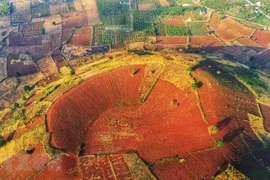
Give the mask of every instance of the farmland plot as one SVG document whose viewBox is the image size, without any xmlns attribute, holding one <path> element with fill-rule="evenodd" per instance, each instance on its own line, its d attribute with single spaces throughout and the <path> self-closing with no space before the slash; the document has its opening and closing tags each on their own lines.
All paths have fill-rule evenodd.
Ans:
<svg viewBox="0 0 270 180">
<path fill-rule="evenodd" d="M 38 35 L 42 35 L 42 29 L 44 28 L 43 25 L 45 23 L 41 22 L 34 22 L 32 23 L 23 25 L 21 30 L 24 36 L 31 36 Z"/>
<path fill-rule="evenodd" d="M 45 77 L 49 77 L 58 73 L 58 70 L 56 64 L 51 57 L 47 57 L 43 58 L 37 61 L 37 65 L 39 69 L 45 76 Z"/>
<path fill-rule="evenodd" d="M 270 46 L 270 33 L 268 32 L 258 30 L 252 35 L 251 39 L 255 41 L 255 42 L 259 44 L 265 48 L 269 48 Z"/>
<path fill-rule="evenodd" d="M 50 7 L 49 3 L 43 4 L 43 3 L 37 6 L 35 6 L 31 8 L 31 12 L 32 18 L 38 18 L 43 17 L 50 16 Z"/>
<path fill-rule="evenodd" d="M 21 23 L 25 23 L 30 21 L 31 19 L 31 7 L 30 0 L 20 0 L 16 1 L 12 4 L 15 6 L 15 10 L 16 11 L 12 12 L 11 17 L 11 22 L 12 24 Z"/>
<path fill-rule="evenodd" d="M 18 33 L 11 34 L 8 38 L 7 41 L 7 45 L 10 46 L 17 46 L 19 43 L 22 37 L 22 33 L 18 32 Z"/>
<path fill-rule="evenodd" d="M 61 2 L 56 4 L 51 4 L 50 7 L 50 13 L 51 15 L 55 15 L 63 13 L 65 13 L 69 12 L 69 10 L 68 3 L 65 3 Z"/>
<path fill-rule="evenodd" d="M 0 82 L 7 77 L 7 59 L 2 57 L 0 59 Z"/>
<path fill-rule="evenodd" d="M 75 32 L 74 32 L 70 42 L 67 44 L 71 45 L 75 45 L 90 46 L 92 42 L 92 27 L 90 27 L 88 28 L 76 29 Z"/>
<path fill-rule="evenodd" d="M 207 30 L 205 25 L 204 22 L 188 22 L 187 25 L 191 33 L 191 35 L 196 36 L 203 36 L 207 35 Z"/>
</svg>

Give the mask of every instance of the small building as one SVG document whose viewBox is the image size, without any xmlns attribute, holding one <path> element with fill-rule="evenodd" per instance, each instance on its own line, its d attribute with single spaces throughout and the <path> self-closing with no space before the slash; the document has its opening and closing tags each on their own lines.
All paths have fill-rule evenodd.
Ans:
<svg viewBox="0 0 270 180">
<path fill-rule="evenodd" d="M 259 14 L 259 10 L 257 9 L 255 9 L 254 12 L 255 14 Z"/>
<path fill-rule="evenodd" d="M 183 6 L 181 7 L 188 7 L 192 6 L 192 3 L 186 3 L 181 5 Z"/>
<path fill-rule="evenodd" d="M 262 2 L 256 2 L 256 5 L 260 7 L 261 5 L 262 7 Z"/>
<path fill-rule="evenodd" d="M 201 7 L 200 10 L 200 15 L 206 15 L 208 12 L 207 8 L 203 7 Z"/>
</svg>

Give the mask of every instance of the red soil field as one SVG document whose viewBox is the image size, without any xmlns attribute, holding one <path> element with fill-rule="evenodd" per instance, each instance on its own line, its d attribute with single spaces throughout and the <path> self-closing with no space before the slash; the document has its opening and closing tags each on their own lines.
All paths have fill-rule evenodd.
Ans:
<svg viewBox="0 0 270 180">
<path fill-rule="evenodd" d="M 68 42 L 68 45 L 75 45 L 86 46 L 90 46 L 92 41 L 92 27 L 87 27 L 89 28 L 78 29 L 74 31 L 76 32 L 74 32 L 71 40 L 69 44 Z"/>
<path fill-rule="evenodd" d="M 170 179 L 211 179 L 211 176 L 219 173 L 225 170 L 230 162 L 234 164 L 239 169 L 247 175 L 256 179 L 265 179 L 265 177 L 269 177 L 269 174 L 266 169 L 261 162 L 257 161 L 256 158 L 260 158 L 250 152 L 257 150 L 255 149 L 259 147 L 261 148 L 263 144 L 257 144 L 252 141 L 257 138 L 250 126 L 248 122 L 240 120 L 230 120 L 227 122 L 222 124 L 222 126 L 219 126 L 220 130 L 218 133 L 222 135 L 225 143 L 224 147 L 220 148 L 216 148 L 210 149 L 192 154 L 190 156 L 184 157 L 184 161 L 180 163 L 179 159 L 175 158 L 169 159 L 169 160 L 154 164 L 151 168 L 153 172 L 159 180 L 166 179 L 170 176 Z"/>
<path fill-rule="evenodd" d="M 172 18 L 168 20 L 162 21 L 163 24 L 167 26 L 186 26 L 186 25 L 183 19 L 183 16 L 176 16 L 172 17 Z"/>
<path fill-rule="evenodd" d="M 243 85 L 236 79 L 232 76 L 225 72 L 221 70 L 215 62 L 211 61 L 204 61 L 192 74 L 195 78 L 197 82 L 201 82 L 203 84 L 201 88 L 198 89 L 201 104 L 207 119 L 210 124 L 214 124 L 219 121 L 228 117 L 235 117 L 243 119 L 248 119 L 247 113 L 251 113 L 255 115 L 259 115 L 258 109 L 256 103 L 256 99 L 254 95 Z M 217 74 L 217 71 L 220 71 L 220 74 Z"/>
<path fill-rule="evenodd" d="M 265 48 L 268 48 L 270 44 L 269 45 L 270 41 L 270 33 L 268 32 L 258 30 L 252 35 L 251 39 L 255 41 L 257 43 L 261 45 Z"/>
<path fill-rule="evenodd" d="M 106 109 L 115 105 L 128 104 L 136 104 L 139 100 L 139 90 L 140 80 L 143 76 L 144 66 L 137 66 L 126 68 L 123 70 L 120 69 L 113 71 L 115 75 L 111 77 L 110 73 L 107 75 L 99 75 L 83 83 L 59 98 L 50 109 L 48 113 L 48 129 L 52 134 L 52 143 L 55 147 L 76 153 L 80 144 L 81 144 L 84 139 L 84 135 L 92 122 Z M 139 71 L 132 77 L 130 76 L 133 69 L 137 69 Z M 63 124 L 62 118 L 65 117 L 65 123 Z M 77 119 L 76 123 L 74 125 L 74 119 Z M 61 133 L 64 129 L 65 132 Z M 65 106 L 62 105 L 64 102 Z"/>
<path fill-rule="evenodd" d="M 81 179 L 81 176 L 79 172 L 78 171 L 78 162 L 77 158 L 64 154 L 57 157 L 53 160 L 39 173 L 33 179 L 39 180 L 42 179 L 54 180 L 57 179 Z"/>
<path fill-rule="evenodd" d="M 95 156 L 91 155 L 93 156 L 84 156 L 80 157 L 79 162 L 80 160 L 80 167 L 82 175 L 82 179 L 89 179 L 87 178 L 94 179 L 98 179 L 96 178 L 102 177 L 102 179 L 133 179 L 129 168 L 123 156 L 124 155 L 115 155 L 107 156 L 101 155 L 103 156 Z"/>
<path fill-rule="evenodd" d="M 245 37 L 243 37 L 236 40 L 236 41 L 243 45 L 243 46 L 256 47 L 262 48 L 263 47 L 259 44 L 255 42 L 249 38 Z"/>
<path fill-rule="evenodd" d="M 207 131 L 207 126 L 202 118 L 196 103 L 196 98 L 194 93 L 192 93 L 189 87 L 182 91 L 178 89 L 172 84 L 162 80 L 159 80 L 156 86 L 153 90 L 145 103 L 139 106 L 123 107 L 118 107 L 107 110 L 96 119 L 86 136 L 86 141 L 83 150 L 84 154 L 106 154 L 123 153 L 133 151 L 138 151 L 139 156 L 148 162 L 152 163 L 155 161 L 164 157 L 170 157 L 176 155 L 185 155 L 192 151 L 208 147 L 213 145 L 213 141 Z M 180 142 L 177 144 L 174 142 Z"/>
<path fill-rule="evenodd" d="M 24 152 L 22 152 L 13 156 L 2 164 L 1 163 L 0 170 L 0 176 L 1 178 L 10 179 L 31 179 L 35 174 L 36 173 L 41 170 L 46 163 L 50 160 L 50 157 L 44 152 L 43 145 L 40 143 L 29 149 L 32 152 L 28 154 Z"/>
<path fill-rule="evenodd" d="M 100 154 L 123 153 L 133 151 L 137 151 L 143 159 L 149 162 L 153 162 L 164 157 L 179 155 L 184 155 L 192 151 L 208 147 L 213 145 L 213 141 L 207 131 L 207 126 L 203 120 L 196 103 L 196 98 L 194 93 L 190 92 L 190 87 L 182 91 L 170 83 L 160 80 L 144 104 L 138 106 L 140 95 L 139 87 L 144 73 L 144 66 L 136 66 L 134 67 L 122 68 L 108 74 L 97 76 L 68 92 L 57 100 L 48 113 L 48 128 L 52 135 L 52 145 L 58 148 L 75 153 L 83 141 L 82 154 Z M 130 74 L 133 69 L 139 69 L 141 70 L 132 77 Z M 60 120 L 65 116 L 65 124 Z M 175 145 L 175 141 L 179 141 L 179 145 Z M 186 108 L 181 108 L 182 103 Z M 76 123 L 74 125 L 74 119 L 76 119 Z M 194 135 L 194 131 L 199 132 Z M 200 138 L 200 143 L 196 142 Z M 66 104 L 63 107 L 62 103 Z M 79 113 L 82 111 L 86 113 Z"/>
<path fill-rule="evenodd" d="M 205 49 L 206 48 L 217 47 L 223 47 L 224 46 L 219 40 L 215 39 L 216 40 L 210 41 L 204 44 Z"/>
<path fill-rule="evenodd" d="M 26 133 L 27 132 L 28 132 L 40 125 L 41 123 L 45 121 L 45 120 L 44 116 L 37 116 L 35 117 L 28 122 L 24 128 L 17 129 L 16 132 L 15 136 L 18 137 Z"/>
<path fill-rule="evenodd" d="M 264 118 L 264 127 L 266 131 L 270 133 L 270 107 L 266 105 L 262 104 L 259 104 L 263 118 Z"/>
<path fill-rule="evenodd" d="M 221 21 L 221 22 L 218 29 L 212 29 L 210 26 L 210 30 L 214 30 L 214 33 L 220 38 L 225 41 L 233 40 L 234 39 L 244 36 L 250 36 L 253 32 L 254 30 L 243 25 L 234 20 L 229 18 L 226 18 Z"/>
<path fill-rule="evenodd" d="M 209 24 L 210 26 L 215 28 L 219 28 L 220 22 L 221 22 L 220 15 L 216 13 L 213 13 L 210 20 Z"/>
<path fill-rule="evenodd" d="M 9 38 L 8 36 L 8 44 L 6 45 L 11 46 L 17 46 L 19 43 L 22 37 L 22 33 L 16 33 L 12 34 Z"/>
<path fill-rule="evenodd" d="M 191 35 L 189 44 L 192 48 L 203 47 L 204 45 L 205 44 L 209 44 L 209 43 L 214 41 L 215 39 L 215 37 L 211 35 L 206 35 L 208 36 L 192 36 Z"/>
</svg>

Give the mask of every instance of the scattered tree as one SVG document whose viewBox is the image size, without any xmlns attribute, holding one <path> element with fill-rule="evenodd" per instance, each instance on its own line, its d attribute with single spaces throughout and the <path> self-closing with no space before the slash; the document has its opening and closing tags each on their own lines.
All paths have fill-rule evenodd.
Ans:
<svg viewBox="0 0 270 180">
<path fill-rule="evenodd" d="M 216 140 L 215 142 L 215 146 L 218 147 L 223 147 L 224 145 L 224 141 L 222 140 Z"/>
<path fill-rule="evenodd" d="M 216 134 L 218 131 L 218 129 L 216 125 L 212 125 L 208 127 L 208 131 L 210 135 Z"/>
<path fill-rule="evenodd" d="M 19 107 L 19 104 L 18 103 L 14 103 L 11 109 L 12 110 L 14 111 L 15 110 Z"/>
<path fill-rule="evenodd" d="M 192 67 L 188 67 L 187 70 L 189 72 L 190 72 L 194 69 Z"/>
<path fill-rule="evenodd" d="M 192 91 L 193 90 L 197 90 L 199 88 L 199 84 L 197 83 L 193 83 L 191 86 Z"/>
<path fill-rule="evenodd" d="M 29 93 L 31 89 L 30 87 L 26 85 L 25 87 L 24 85 L 24 91 L 27 93 Z"/>
<path fill-rule="evenodd" d="M 137 72 L 136 68 L 135 70 L 134 68 L 131 73 L 131 76 L 134 76 Z"/>
</svg>

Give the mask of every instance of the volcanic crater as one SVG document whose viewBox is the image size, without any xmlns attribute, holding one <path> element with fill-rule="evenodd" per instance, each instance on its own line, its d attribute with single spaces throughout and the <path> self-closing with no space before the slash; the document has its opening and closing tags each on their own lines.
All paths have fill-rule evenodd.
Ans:
<svg viewBox="0 0 270 180">
<path fill-rule="evenodd" d="M 261 162 L 253 163 L 257 155 L 270 150 L 264 148 L 251 128 L 248 119 L 248 113 L 259 115 L 255 97 L 246 87 L 242 85 L 234 78 L 224 72 L 224 76 L 214 77 L 206 67 L 218 68 L 217 63 L 205 61 L 207 63 L 195 68 L 192 73 L 186 72 L 186 66 L 180 67 L 181 74 L 177 80 L 170 78 L 171 65 L 162 65 L 144 64 L 121 67 L 102 74 L 97 75 L 87 80 L 58 98 L 47 113 L 47 124 L 48 130 L 51 134 L 51 145 L 67 153 L 61 156 L 69 162 L 66 169 L 72 177 L 86 178 L 117 179 L 165 179 L 169 177 L 175 179 L 179 178 L 190 179 L 201 177 L 208 179 L 221 172 L 231 163 L 251 177 L 258 173 L 250 170 L 255 166 L 262 167 L 258 171 L 263 178 L 270 175 Z M 202 86 L 197 91 L 189 87 L 193 81 L 200 82 Z M 208 127 L 213 124 L 217 126 L 218 132 L 212 136 L 209 132 Z M 224 148 L 217 147 L 217 140 L 224 141 Z M 233 81 L 227 81 L 228 76 Z M 243 166 L 246 162 L 250 166 Z M 233 89 L 228 87 L 238 87 Z M 233 98 L 237 100 L 231 102 Z M 134 167 L 134 162 L 138 163 Z M 72 174 L 69 169 L 73 169 Z"/>
</svg>

